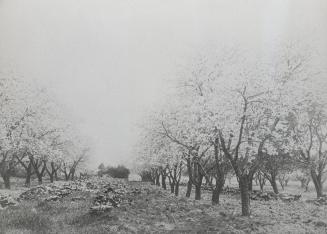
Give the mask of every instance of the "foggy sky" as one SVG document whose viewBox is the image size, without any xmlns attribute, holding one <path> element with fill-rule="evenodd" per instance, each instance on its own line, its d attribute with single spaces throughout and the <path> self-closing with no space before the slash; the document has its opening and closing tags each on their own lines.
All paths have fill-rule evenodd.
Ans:
<svg viewBox="0 0 327 234">
<path fill-rule="evenodd" d="M 190 58 L 200 51 L 221 46 L 225 44 L 232 44 L 264 54 L 273 54 L 275 42 L 294 40 L 302 40 L 315 45 L 320 52 L 327 54 L 327 0 L 232 0 L 219 1 L 209 0 L 82 0 L 0 0 L 0 70 L 10 70 L 24 79 L 35 79 L 47 86 L 72 113 L 79 128 L 95 142 L 95 152 L 90 163 L 94 167 L 101 162 L 112 165 L 128 161 L 133 155 L 133 146 L 136 140 L 137 130 L 134 126 L 142 117 L 144 112 L 164 97 L 163 93 L 167 82 L 174 77 L 176 67 L 187 62 Z"/>
</svg>

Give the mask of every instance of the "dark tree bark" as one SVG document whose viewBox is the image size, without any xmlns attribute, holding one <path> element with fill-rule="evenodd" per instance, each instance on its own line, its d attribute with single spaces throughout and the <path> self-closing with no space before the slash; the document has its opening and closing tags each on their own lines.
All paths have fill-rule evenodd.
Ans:
<svg viewBox="0 0 327 234">
<path fill-rule="evenodd" d="M 60 180 L 59 179 L 58 175 L 58 171 L 55 171 L 54 176 L 56 181 Z"/>
<path fill-rule="evenodd" d="M 320 173 L 318 175 L 314 169 L 311 169 L 310 174 L 311 172 L 311 177 L 314 184 L 316 190 L 317 198 L 322 197 L 323 195 L 323 189 L 322 180 L 321 176 L 322 177 Z"/>
<path fill-rule="evenodd" d="M 70 170 L 71 180 L 73 180 L 75 179 L 75 168 L 73 168 Z"/>
<path fill-rule="evenodd" d="M 26 152 L 22 155 L 16 155 L 15 157 L 21 165 L 25 170 L 26 175 L 25 180 L 25 185 L 26 187 L 30 187 L 31 183 L 31 178 L 33 171 L 33 156 L 28 152 Z M 28 163 L 25 163 L 24 160 L 26 158 L 28 158 Z"/>
<path fill-rule="evenodd" d="M 65 181 L 68 181 L 70 177 L 70 174 L 67 170 L 65 166 L 64 167 L 62 170 L 63 174 L 64 172 Z"/>
<path fill-rule="evenodd" d="M 31 183 L 32 169 L 32 162 L 29 162 L 29 163 L 26 169 L 26 174 L 25 185 L 26 187 L 30 187 Z"/>
<path fill-rule="evenodd" d="M 160 174 L 156 174 L 155 180 L 155 184 L 156 186 L 160 186 Z"/>
<path fill-rule="evenodd" d="M 192 183 L 190 179 L 189 180 L 187 184 L 187 186 L 186 197 L 189 198 L 190 198 L 191 193 L 192 189 Z"/>
<path fill-rule="evenodd" d="M 197 184 L 196 186 L 195 184 L 195 200 L 201 200 L 201 184 Z"/>
<path fill-rule="evenodd" d="M 270 181 L 272 187 L 275 194 L 278 194 L 279 193 L 277 185 L 276 178 L 275 176 L 272 176 L 269 181 Z"/>
<path fill-rule="evenodd" d="M 263 189 L 266 182 L 266 179 L 264 175 L 261 171 L 258 171 L 256 175 L 256 178 L 260 187 L 260 191 L 263 192 Z"/>
<path fill-rule="evenodd" d="M 15 164 L 13 161 L 6 161 L 7 157 L 6 156 L 8 155 L 4 155 L 3 161 L 0 164 L 0 172 L 2 179 L 3 177 L 4 184 L 6 189 L 10 189 L 10 179 L 14 170 Z"/>
<path fill-rule="evenodd" d="M 204 175 L 201 172 L 200 162 L 195 162 L 195 160 L 193 159 L 191 159 L 191 153 L 188 154 L 187 163 L 187 169 L 189 177 L 189 183 L 190 181 L 195 188 L 195 200 L 200 200 L 201 198 L 201 188 Z M 191 185 L 190 187 L 188 183 L 188 190 L 186 195 L 187 197 L 190 196 L 192 186 Z M 198 148 L 197 151 L 197 155 L 193 158 L 198 158 Z"/>
<path fill-rule="evenodd" d="M 6 189 L 10 189 L 11 188 L 10 183 L 10 175 L 8 174 L 3 174 L 2 177 L 4 182 L 5 188 Z"/>
<path fill-rule="evenodd" d="M 215 188 L 212 193 L 212 197 L 211 201 L 212 199 L 212 204 L 215 205 L 219 204 L 220 195 L 221 191 L 217 188 Z"/>
<path fill-rule="evenodd" d="M 170 184 L 171 193 L 174 193 L 175 189 L 175 184 L 173 182 L 171 183 Z"/>
<path fill-rule="evenodd" d="M 162 175 L 161 176 L 161 184 L 163 189 L 166 190 L 166 176 Z"/>
<path fill-rule="evenodd" d="M 54 162 L 51 162 L 50 165 L 50 169 L 48 169 L 48 168 L 45 164 L 45 169 L 49 176 L 50 182 L 53 183 L 56 176 L 58 169 L 59 171 L 60 166 L 56 166 Z"/>
<path fill-rule="evenodd" d="M 35 172 L 38 179 L 38 184 L 42 184 L 43 180 L 44 173 L 46 169 L 46 165 L 45 161 L 38 159 L 33 159 L 35 160 L 31 160 L 33 166 L 34 172 Z"/>
<path fill-rule="evenodd" d="M 242 211 L 242 215 L 245 216 L 249 216 L 250 214 L 250 202 L 249 191 L 248 184 L 249 186 L 248 180 L 248 176 L 244 175 L 240 177 L 239 178 L 239 184 L 241 195 Z"/>
<path fill-rule="evenodd" d="M 179 186 L 181 177 L 182 167 L 182 162 L 174 164 L 171 168 L 169 167 L 167 167 L 168 172 L 168 176 L 171 189 L 171 193 L 174 193 L 177 197 L 179 193 Z"/>
</svg>

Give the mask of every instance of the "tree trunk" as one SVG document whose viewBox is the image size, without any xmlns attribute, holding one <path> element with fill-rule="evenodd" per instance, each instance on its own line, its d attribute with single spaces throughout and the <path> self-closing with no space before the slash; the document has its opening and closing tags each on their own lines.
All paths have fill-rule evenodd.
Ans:
<svg viewBox="0 0 327 234">
<path fill-rule="evenodd" d="M 192 189 L 192 183 L 190 179 L 187 184 L 187 188 L 186 195 L 187 198 L 190 198 L 191 193 Z"/>
<path fill-rule="evenodd" d="M 242 211 L 242 215 L 245 216 L 249 216 L 250 214 L 250 203 L 249 190 L 248 186 L 249 186 L 248 180 L 248 176 L 246 175 L 244 176 L 239 177 L 239 184 L 241 195 Z"/>
<path fill-rule="evenodd" d="M 212 204 L 215 205 L 219 204 L 220 192 L 222 191 L 218 191 L 220 190 L 216 187 L 212 192 Z"/>
<path fill-rule="evenodd" d="M 201 198 L 201 184 L 197 184 L 196 186 L 195 184 L 195 200 L 200 200 Z"/>
<path fill-rule="evenodd" d="M 11 174 L 13 171 L 13 167 L 11 163 L 10 162 L 6 162 L 4 161 L 0 163 L 0 172 L 4 182 L 5 188 L 6 189 L 10 189 L 10 180 Z"/>
<path fill-rule="evenodd" d="M 2 175 L 3 181 L 4 181 L 5 189 L 10 189 L 11 188 L 10 185 L 10 174 L 5 172 L 6 173 Z"/>
<path fill-rule="evenodd" d="M 223 176 L 219 176 L 221 177 L 216 178 L 216 184 L 214 190 L 212 192 L 212 204 L 215 205 L 219 204 L 219 201 L 220 195 L 223 190 L 223 189 L 225 182 L 225 177 Z"/>
<path fill-rule="evenodd" d="M 322 187 L 322 183 L 321 176 L 317 175 L 317 173 L 313 170 L 311 170 L 311 174 L 312 180 L 314 184 L 316 190 L 317 198 L 322 197 L 323 195 Z"/>
<path fill-rule="evenodd" d="M 75 169 L 72 169 L 71 172 L 71 180 L 73 181 L 75 178 Z"/>
<path fill-rule="evenodd" d="M 161 178 L 162 182 L 161 184 L 163 189 L 166 190 L 167 189 L 166 186 L 166 175 L 165 177 L 163 174 Z"/>
<path fill-rule="evenodd" d="M 265 184 L 262 180 L 261 182 L 259 182 L 260 187 L 260 191 L 263 192 L 263 189 Z"/>
<path fill-rule="evenodd" d="M 271 178 L 270 182 L 272 187 L 275 194 L 278 194 L 279 193 L 276 181 L 276 177 L 275 176 L 271 176 Z"/>
<path fill-rule="evenodd" d="M 65 180 L 68 181 L 70 177 L 70 174 L 69 174 L 65 171 L 64 170 Z"/>
<path fill-rule="evenodd" d="M 26 187 L 30 187 L 31 183 L 32 167 L 32 162 L 30 161 L 26 169 L 26 174 L 25 185 Z"/>
<path fill-rule="evenodd" d="M 43 181 L 42 177 L 44 177 L 40 174 L 37 174 L 38 182 L 39 185 L 41 185 Z"/>
<path fill-rule="evenodd" d="M 171 189 L 171 193 L 174 193 L 175 189 L 175 184 L 173 183 L 170 184 Z"/>
<path fill-rule="evenodd" d="M 54 173 L 51 173 L 49 174 L 50 182 L 51 183 L 55 182 L 54 181 Z"/>
<path fill-rule="evenodd" d="M 155 185 L 158 186 L 160 186 L 160 175 L 156 175 L 155 181 Z"/>
<path fill-rule="evenodd" d="M 60 180 L 59 179 L 58 176 L 58 172 L 56 171 L 55 170 L 54 176 L 56 181 Z"/>
<path fill-rule="evenodd" d="M 176 183 L 175 188 L 175 192 L 174 190 L 175 196 L 177 196 L 179 195 L 179 183 Z"/>
</svg>

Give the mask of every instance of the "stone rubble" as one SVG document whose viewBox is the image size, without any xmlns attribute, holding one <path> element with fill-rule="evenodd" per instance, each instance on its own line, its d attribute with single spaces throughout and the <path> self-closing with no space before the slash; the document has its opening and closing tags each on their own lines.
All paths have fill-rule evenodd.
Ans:
<svg viewBox="0 0 327 234">
<path fill-rule="evenodd" d="M 126 185 L 122 184 L 113 183 L 113 184 L 108 183 L 99 191 L 93 201 L 93 205 L 90 209 L 90 212 L 93 213 L 108 211 L 113 210 L 111 209 L 119 207 L 122 205 L 129 205 L 133 202 L 133 197 L 138 194 L 141 194 L 141 190 L 136 188 L 127 188 Z"/>
<path fill-rule="evenodd" d="M 318 206 L 327 205 L 327 195 L 323 195 L 323 196 L 312 200 L 308 200 L 305 202 L 312 203 Z"/>
<path fill-rule="evenodd" d="M 273 192 L 272 191 L 262 192 L 258 190 L 253 190 L 250 194 L 250 198 L 251 200 L 264 201 L 277 200 L 281 200 L 287 202 L 296 201 L 300 200 L 301 196 L 301 195 L 288 194 L 284 193 L 276 194 Z M 223 191 L 224 194 L 234 195 L 238 195 L 240 194 L 240 190 L 237 188 L 225 187 Z"/>
<path fill-rule="evenodd" d="M 2 209 L 6 209 L 8 207 L 12 206 L 16 206 L 18 203 L 19 202 L 10 196 L 8 195 L 1 195 L 0 193 L 0 210 Z"/>
</svg>

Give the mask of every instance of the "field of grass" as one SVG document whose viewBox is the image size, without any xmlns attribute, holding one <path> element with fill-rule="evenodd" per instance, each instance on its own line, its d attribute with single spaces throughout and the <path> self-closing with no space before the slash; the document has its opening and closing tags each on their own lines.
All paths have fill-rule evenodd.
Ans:
<svg viewBox="0 0 327 234">
<path fill-rule="evenodd" d="M 327 233 L 327 208 L 308 203 L 303 200 L 295 202 L 270 201 L 266 202 L 258 201 L 251 201 L 252 217 L 241 217 L 239 196 L 222 195 L 220 205 L 212 206 L 210 202 L 210 192 L 204 192 L 202 201 L 196 201 L 184 198 L 185 188 L 181 187 L 181 197 L 175 197 L 168 192 L 146 183 L 136 182 L 128 182 L 128 187 L 141 188 L 142 194 L 134 196 L 132 204 L 122 206 L 111 211 L 99 214 L 93 214 L 89 212 L 95 194 L 91 192 L 75 192 L 59 201 L 46 202 L 39 199 L 31 201 L 23 201 L 17 206 L 0 211 L 0 233 L 90 233 L 94 234 L 99 233 L 298 233 Z M 86 200 L 72 201 L 72 196 L 82 196 Z M 313 190 L 305 196 L 315 198 Z M 289 190 L 295 190 L 297 185 L 289 185 Z"/>
</svg>

